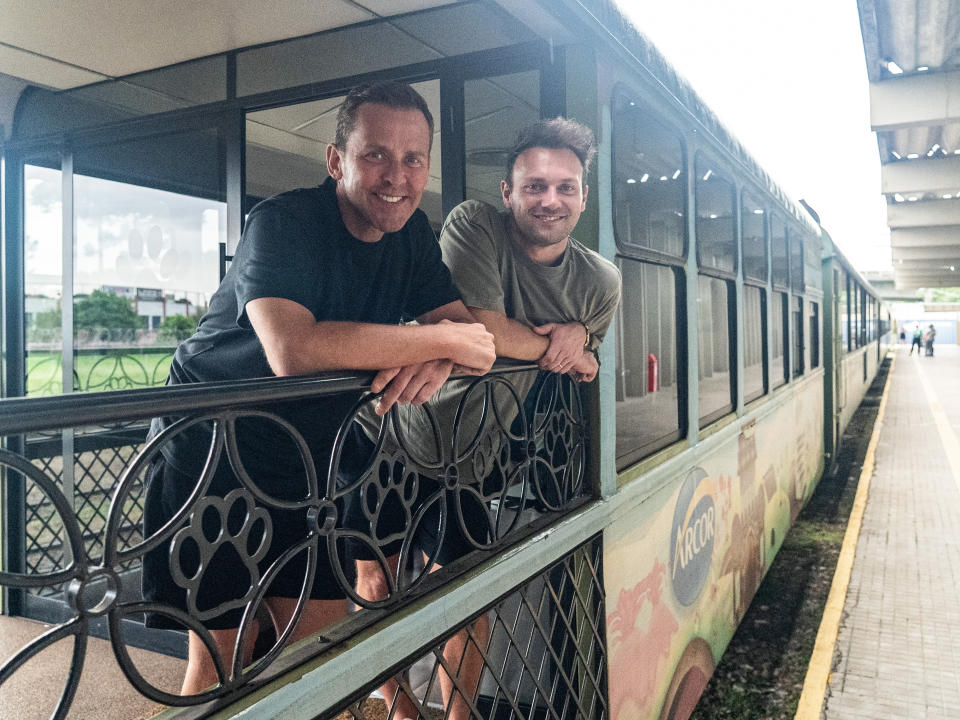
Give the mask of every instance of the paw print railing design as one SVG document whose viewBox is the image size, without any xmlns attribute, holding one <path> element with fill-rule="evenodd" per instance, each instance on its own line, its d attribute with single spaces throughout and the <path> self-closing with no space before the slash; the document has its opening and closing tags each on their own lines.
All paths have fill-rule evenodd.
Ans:
<svg viewBox="0 0 960 720">
<path fill-rule="evenodd" d="M 307 441 L 283 418 L 255 407 L 291 399 L 309 401 L 333 393 L 364 390 L 373 376 L 275 379 L 0 402 L 0 432 L 5 436 L 99 423 L 118 424 L 160 415 L 179 418 L 143 446 L 122 472 L 112 497 L 100 556 L 88 554 L 74 511 L 51 476 L 15 452 L 0 449 L 0 462 L 11 482 L 36 487 L 49 498 L 62 522 L 67 561 L 47 573 L 0 572 L 0 585 L 13 589 L 58 587 L 73 617 L 43 634 L 0 665 L 0 688 L 33 658 L 63 638 L 74 638 L 73 655 L 64 690 L 52 718 L 66 717 L 83 671 L 86 646 L 93 622 L 105 617 L 116 661 L 131 684 L 147 698 L 172 706 L 196 705 L 241 696 L 274 664 L 288 642 L 324 559 L 341 590 L 360 608 L 390 609 L 421 593 L 425 578 L 440 568 L 439 551 L 452 536 L 459 536 L 461 551 L 494 550 L 533 522 L 566 511 L 584 497 L 586 431 L 578 387 L 568 377 L 539 373 L 528 366 L 507 367 L 483 377 L 450 381 L 442 402 L 393 410 L 382 420 L 371 411 L 376 397 L 365 393 L 344 420 L 329 458 L 313 457 Z M 128 652 L 130 620 L 141 621 L 145 613 L 197 635 L 213 655 L 219 682 L 205 691 L 184 698 L 144 676 Z M 153 463 L 166 446 L 201 426 L 210 433 L 207 454 L 194 485 L 163 525 L 141 539 L 121 533 L 125 507 L 134 492 L 142 492 Z M 238 648 L 253 640 L 258 613 L 279 574 L 295 572 L 300 591 L 293 617 L 253 662 L 220 657 L 206 622 L 232 610 L 239 618 Z M 283 459 L 302 470 L 302 487 L 296 497 L 273 493 L 270 483 L 249 473 L 238 440 L 238 424 L 250 420 L 272 424 L 291 439 L 291 457 Z M 170 574 L 186 596 L 185 609 L 142 600 L 131 583 L 147 554 L 168 553 Z M 217 586 L 218 558 L 230 553 L 240 575 L 236 596 L 206 604 L 204 589 Z M 358 559 L 372 560 L 383 591 L 374 597 L 358 591 L 356 571 Z M 216 491 L 217 469 L 227 463 L 237 482 L 227 493 Z M 288 541 L 282 548 L 275 542 L 281 530 Z M 283 512 L 283 529 L 271 519 Z M 362 460 L 348 468 L 347 455 Z M 330 646 L 318 642 L 316 653 Z"/>
</svg>

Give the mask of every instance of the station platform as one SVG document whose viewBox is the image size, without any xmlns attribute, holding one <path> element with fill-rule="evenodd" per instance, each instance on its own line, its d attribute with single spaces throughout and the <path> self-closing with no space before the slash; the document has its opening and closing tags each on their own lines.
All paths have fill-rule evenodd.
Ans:
<svg viewBox="0 0 960 720">
<path fill-rule="evenodd" d="M 796 718 L 822 717 L 831 720 L 960 719 L 960 465 L 960 346 L 937 345 L 934 357 L 908 355 L 907 345 L 897 347 L 865 465 L 833 588 L 837 590 L 847 554 L 846 591 L 839 593 L 834 627 L 825 629 L 832 606 L 829 601 Z M 808 698 L 812 676 L 817 675 L 817 662 L 822 664 L 823 681 Z"/>
</svg>

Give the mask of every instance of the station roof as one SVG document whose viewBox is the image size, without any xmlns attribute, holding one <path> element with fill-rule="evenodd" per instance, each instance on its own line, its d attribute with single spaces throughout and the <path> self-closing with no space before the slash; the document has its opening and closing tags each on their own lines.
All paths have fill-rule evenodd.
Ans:
<svg viewBox="0 0 960 720">
<path fill-rule="evenodd" d="M 857 0 L 870 85 L 871 127 L 877 134 L 881 166 L 881 190 L 886 199 L 896 288 L 960 286 L 960 3 L 956 0 Z"/>
</svg>

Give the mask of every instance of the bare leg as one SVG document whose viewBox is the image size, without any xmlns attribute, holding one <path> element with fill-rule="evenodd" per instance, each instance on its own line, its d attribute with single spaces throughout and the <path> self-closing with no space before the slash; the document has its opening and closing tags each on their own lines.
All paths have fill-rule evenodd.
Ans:
<svg viewBox="0 0 960 720">
<path fill-rule="evenodd" d="M 387 597 L 389 589 L 382 566 L 375 560 L 357 560 L 357 593 L 362 597 L 368 600 L 375 601 Z M 387 705 L 388 711 L 393 706 L 393 714 L 388 716 L 388 720 L 404 720 L 408 718 L 412 720 L 420 716 L 414 703 L 400 687 L 395 679 L 389 678 L 380 686 L 379 691 Z M 393 578 L 396 578 L 396 568 L 399 555 L 394 555 L 387 558 L 387 563 Z"/>
<path fill-rule="evenodd" d="M 471 701 L 475 699 L 483 666 L 483 658 L 477 646 L 485 650 L 488 644 L 490 631 L 488 618 L 485 613 L 476 619 L 471 627 L 472 639 L 465 628 L 447 640 L 443 650 L 443 656 L 448 666 L 455 672 L 460 688 L 455 686 L 452 678 L 441 667 L 440 676 L 441 690 L 445 706 L 449 709 L 446 717 L 452 720 L 468 720 L 472 717 L 469 707 L 460 690 L 467 692 Z"/>
<path fill-rule="evenodd" d="M 204 643 L 196 633 L 188 631 L 188 661 L 180 695 L 195 695 L 217 684 L 219 680 L 214 662 Z M 225 667 L 225 671 L 229 673 L 233 657 L 234 646 L 239 628 L 220 630 L 210 630 L 217 652 Z M 259 625 L 255 622 L 244 646 L 244 660 L 247 661 L 252 653 Z"/>
<path fill-rule="evenodd" d="M 188 661 L 180 695 L 195 695 L 217 684 L 219 680 L 213 659 L 198 635 L 190 630 L 188 640 Z M 290 640 L 294 642 L 316 632 L 347 615 L 347 604 L 345 600 L 308 600 Z M 279 636 L 287 626 L 296 606 L 296 599 L 274 597 L 265 599 Z M 238 628 L 222 630 L 210 630 L 216 649 L 228 673 L 231 667 Z M 250 661 L 260 626 L 255 621 L 254 625 L 243 647 L 245 665 Z"/>
</svg>

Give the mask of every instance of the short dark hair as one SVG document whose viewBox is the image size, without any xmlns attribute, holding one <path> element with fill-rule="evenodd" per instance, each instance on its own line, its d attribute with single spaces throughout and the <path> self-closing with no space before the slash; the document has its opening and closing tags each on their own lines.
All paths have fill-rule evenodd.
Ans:
<svg viewBox="0 0 960 720">
<path fill-rule="evenodd" d="M 591 162 L 596 152 L 596 146 L 593 133 L 590 128 L 574 120 L 560 117 L 550 119 L 542 119 L 521 129 L 512 148 L 508 154 L 506 168 L 506 181 L 509 186 L 516 160 L 519 155 L 531 148 L 567 149 L 574 153 L 581 162 L 584 175 L 588 173 Z"/>
<path fill-rule="evenodd" d="M 366 103 L 380 104 L 397 109 L 412 109 L 421 111 L 428 124 L 431 148 L 434 129 L 434 121 L 426 102 L 422 96 L 408 84 L 391 81 L 383 81 L 355 87 L 349 92 L 340 107 L 337 116 L 337 125 L 334 143 L 338 149 L 345 150 L 348 138 L 352 134 L 360 106 Z"/>
</svg>

